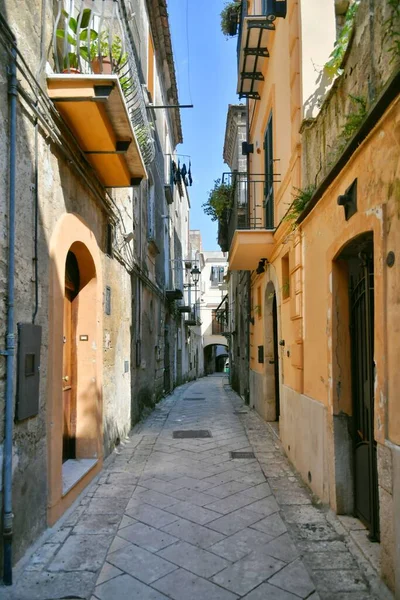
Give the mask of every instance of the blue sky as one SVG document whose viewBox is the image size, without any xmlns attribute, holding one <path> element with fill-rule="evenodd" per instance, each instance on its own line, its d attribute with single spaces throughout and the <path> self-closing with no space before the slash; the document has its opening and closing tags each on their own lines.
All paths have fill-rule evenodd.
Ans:
<svg viewBox="0 0 400 600">
<path fill-rule="evenodd" d="M 207 200 L 208 192 L 213 186 L 214 180 L 221 177 L 223 171 L 229 171 L 228 166 L 223 163 L 222 153 L 228 104 L 238 103 L 236 92 L 236 37 L 227 41 L 220 29 L 220 13 L 225 4 L 225 0 L 167 0 L 178 85 L 179 99 L 181 104 L 194 104 L 194 109 L 182 109 L 181 114 L 184 143 L 177 148 L 177 152 L 190 155 L 192 159 L 193 186 L 189 190 L 191 205 L 190 228 L 201 230 L 204 250 L 220 250 L 217 241 L 217 224 L 204 214 L 201 205 Z M 181 163 L 187 160 L 181 158 Z"/>
</svg>

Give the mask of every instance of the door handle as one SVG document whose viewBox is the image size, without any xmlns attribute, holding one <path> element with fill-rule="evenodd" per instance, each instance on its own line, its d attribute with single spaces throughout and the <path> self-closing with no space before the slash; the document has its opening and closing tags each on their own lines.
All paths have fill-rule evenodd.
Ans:
<svg viewBox="0 0 400 600">
<path fill-rule="evenodd" d="M 67 375 L 62 378 L 64 380 L 62 381 L 68 382 L 69 380 L 69 376 Z"/>
</svg>

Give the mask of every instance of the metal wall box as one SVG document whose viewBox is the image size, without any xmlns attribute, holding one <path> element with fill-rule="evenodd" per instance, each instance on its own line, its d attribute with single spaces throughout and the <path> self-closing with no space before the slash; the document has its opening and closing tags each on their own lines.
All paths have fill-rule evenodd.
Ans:
<svg viewBox="0 0 400 600">
<path fill-rule="evenodd" d="M 36 416 L 39 410 L 40 359 L 42 327 L 28 323 L 18 323 L 18 344 L 17 367 L 17 398 L 15 420 L 20 421 Z"/>
</svg>

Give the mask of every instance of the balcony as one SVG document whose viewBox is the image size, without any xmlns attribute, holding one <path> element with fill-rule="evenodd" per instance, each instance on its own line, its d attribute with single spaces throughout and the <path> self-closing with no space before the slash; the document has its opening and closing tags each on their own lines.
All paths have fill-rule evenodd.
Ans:
<svg viewBox="0 0 400 600">
<path fill-rule="evenodd" d="M 286 0 L 259 0 L 253 3 L 255 13 L 248 15 L 247 10 L 247 2 L 242 1 L 242 11 L 240 23 L 237 49 L 238 63 L 238 79 L 237 92 L 240 98 L 260 99 L 260 88 L 264 80 L 264 76 L 267 59 L 269 58 L 268 43 L 269 32 L 275 30 L 274 20 L 278 17 L 286 18 Z"/>
<path fill-rule="evenodd" d="M 215 311 L 215 320 L 213 317 L 212 326 L 212 334 L 216 334 L 225 335 L 230 333 L 229 328 L 229 304 L 228 295 L 225 295 L 221 302 Z"/>
<path fill-rule="evenodd" d="M 255 174 L 249 175 L 239 172 L 223 173 L 222 182 L 232 186 L 232 206 L 226 215 L 226 219 L 220 223 L 220 227 L 226 229 L 226 238 L 229 249 L 229 270 L 255 270 L 261 259 L 270 260 L 274 247 L 274 205 L 272 180 L 263 174 Z"/>
<path fill-rule="evenodd" d="M 147 117 L 145 101 L 140 83 L 135 56 L 126 27 L 126 22 L 119 13 L 119 4 L 111 0 L 93 0 L 88 8 L 84 0 L 72 0 L 68 5 L 69 13 L 65 11 L 63 0 L 57 0 L 58 11 L 53 29 L 53 52 L 56 73 L 47 78 L 48 94 L 102 183 L 106 187 L 126 187 L 139 184 L 142 179 L 147 177 L 146 166 L 154 159 L 155 151 L 152 129 Z"/>
<path fill-rule="evenodd" d="M 48 95 L 53 101 L 58 111 L 70 129 L 104 187 L 127 187 L 138 184 L 142 179 L 147 177 L 146 170 L 138 142 L 132 126 L 117 75 L 90 75 L 60 74 L 47 77 Z"/>
</svg>

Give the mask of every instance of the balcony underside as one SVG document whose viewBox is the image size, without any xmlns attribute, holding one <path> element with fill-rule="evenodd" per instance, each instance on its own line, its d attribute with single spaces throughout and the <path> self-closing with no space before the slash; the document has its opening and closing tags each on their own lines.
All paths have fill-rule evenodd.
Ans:
<svg viewBox="0 0 400 600">
<path fill-rule="evenodd" d="M 147 174 L 139 146 L 132 127 L 122 90 L 117 75 L 86 75 L 69 73 L 49 76 L 47 80 L 48 92 L 57 109 L 75 137 L 80 147 L 95 170 L 98 177 L 105 187 L 127 187 L 138 184 Z"/>
<path fill-rule="evenodd" d="M 266 63 L 269 56 L 267 45 L 268 32 L 276 28 L 265 16 L 249 16 L 244 18 L 241 35 L 239 54 L 238 84 L 237 89 L 240 98 L 246 97 L 256 99 L 260 98 L 259 90 L 264 78 Z"/>
<path fill-rule="evenodd" d="M 229 254 L 229 269 L 234 271 L 243 270 L 255 270 L 262 258 L 269 260 L 272 254 L 274 246 L 274 231 L 262 229 L 252 229 L 250 230 L 236 230 L 233 237 Z"/>
</svg>

